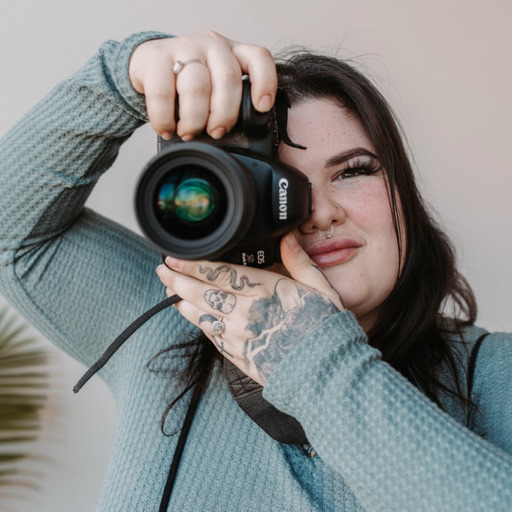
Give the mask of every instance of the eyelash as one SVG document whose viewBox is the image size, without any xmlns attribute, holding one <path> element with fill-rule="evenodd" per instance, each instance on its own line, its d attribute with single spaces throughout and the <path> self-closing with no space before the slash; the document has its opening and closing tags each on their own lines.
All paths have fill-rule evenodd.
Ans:
<svg viewBox="0 0 512 512">
<path fill-rule="evenodd" d="M 374 158 L 369 157 L 362 159 L 358 159 L 351 162 L 346 169 L 340 172 L 336 177 L 336 179 L 343 180 L 348 179 L 359 176 L 368 176 L 376 173 L 381 170 L 381 166 L 379 161 Z"/>
</svg>

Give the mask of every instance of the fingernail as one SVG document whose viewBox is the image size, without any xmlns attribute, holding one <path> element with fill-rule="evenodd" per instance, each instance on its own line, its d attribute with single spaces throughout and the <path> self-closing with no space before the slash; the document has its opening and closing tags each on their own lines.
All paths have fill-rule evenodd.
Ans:
<svg viewBox="0 0 512 512">
<path fill-rule="evenodd" d="M 286 236 L 286 242 L 290 249 L 294 252 L 298 252 L 301 248 L 301 247 L 298 242 L 294 235 L 292 233 L 288 233 Z"/>
<path fill-rule="evenodd" d="M 223 127 L 219 127 L 215 129 L 210 133 L 210 136 L 215 139 L 218 139 L 222 138 L 225 134 L 227 130 Z"/>
<path fill-rule="evenodd" d="M 194 136 L 191 134 L 186 134 L 179 137 L 184 141 L 187 142 L 192 140 Z"/>
<path fill-rule="evenodd" d="M 176 267 L 179 261 L 179 260 L 171 256 L 167 256 L 165 259 L 165 263 L 169 268 L 174 267 Z"/>
<path fill-rule="evenodd" d="M 266 95 L 261 98 L 261 99 L 258 105 L 258 110 L 262 112 L 266 112 L 271 109 L 272 105 L 272 98 L 270 95 Z"/>
<path fill-rule="evenodd" d="M 165 140 L 170 140 L 172 137 L 172 133 L 168 131 L 165 131 L 160 134 L 160 137 Z"/>
<path fill-rule="evenodd" d="M 157 275 L 161 277 L 165 271 L 165 266 L 163 265 L 159 265 L 156 269 L 156 271 Z"/>
</svg>

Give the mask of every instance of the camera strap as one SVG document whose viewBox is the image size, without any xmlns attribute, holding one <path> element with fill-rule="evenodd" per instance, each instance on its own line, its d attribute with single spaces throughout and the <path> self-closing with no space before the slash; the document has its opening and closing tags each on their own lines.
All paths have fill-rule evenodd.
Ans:
<svg viewBox="0 0 512 512">
<path fill-rule="evenodd" d="M 160 302 L 144 313 L 128 326 L 111 344 L 96 363 L 93 364 L 82 377 L 72 390 L 77 393 L 100 369 L 104 367 L 109 360 L 132 334 L 136 331 L 157 313 L 167 308 L 180 301 L 182 299 L 177 295 L 173 295 Z M 180 434 L 170 467 L 168 475 L 162 496 L 159 511 L 163 511 L 167 510 L 186 440 L 201 397 L 201 388 L 195 387 L 193 393 Z"/>
<path fill-rule="evenodd" d="M 280 411 L 262 397 L 263 387 L 245 374 L 241 370 L 228 360 L 224 358 L 224 374 L 231 393 L 237 404 L 251 419 L 254 422 L 271 437 L 280 443 L 289 444 L 308 445 L 309 443 L 305 433 L 299 422 L 291 416 Z"/>
<path fill-rule="evenodd" d="M 253 421 L 271 437 L 281 443 L 307 445 L 308 441 L 300 423 L 294 418 L 278 410 L 263 398 L 262 393 L 263 387 L 254 381 L 229 361 L 224 359 L 224 375 L 231 393 L 237 404 Z M 179 302 L 182 298 L 177 295 L 173 295 L 160 302 L 144 313 L 127 327 L 111 344 L 102 355 L 86 372 L 73 388 L 74 394 L 78 392 L 98 371 L 102 369 L 116 352 L 131 336 L 135 332 L 157 313 Z M 187 411 L 170 467 L 160 504 L 159 511 L 166 511 L 172 492 L 182 454 L 202 393 L 201 388 L 195 387 Z"/>
<path fill-rule="evenodd" d="M 157 313 L 173 305 L 182 299 L 177 295 L 173 295 L 160 302 L 144 313 L 128 326 L 111 344 L 102 355 L 99 360 L 92 365 L 73 388 L 73 393 L 78 393 L 83 386 L 100 370 L 104 367 L 107 362 L 132 334 L 136 331 Z"/>
</svg>

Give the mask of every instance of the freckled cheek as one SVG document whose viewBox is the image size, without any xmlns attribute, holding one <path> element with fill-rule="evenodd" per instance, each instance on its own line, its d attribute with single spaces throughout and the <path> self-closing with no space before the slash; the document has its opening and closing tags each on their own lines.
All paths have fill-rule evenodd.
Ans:
<svg viewBox="0 0 512 512">
<path fill-rule="evenodd" d="M 391 209 L 385 186 L 383 182 L 379 183 L 377 182 L 374 186 L 366 190 L 364 194 L 359 197 L 356 205 L 361 224 L 366 226 L 369 231 L 373 232 L 377 232 L 383 235 L 394 234 L 394 227 Z"/>
</svg>

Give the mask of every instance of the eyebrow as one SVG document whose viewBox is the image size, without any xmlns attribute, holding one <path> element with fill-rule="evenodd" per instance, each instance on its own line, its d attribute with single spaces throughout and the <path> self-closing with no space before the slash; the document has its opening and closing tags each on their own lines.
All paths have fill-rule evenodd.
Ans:
<svg viewBox="0 0 512 512">
<path fill-rule="evenodd" d="M 331 157 L 325 162 L 325 168 L 328 168 L 342 164 L 351 159 L 355 157 L 362 156 L 369 156 L 378 159 L 376 155 L 370 151 L 364 148 L 356 148 L 346 151 L 342 152 Z"/>
</svg>

